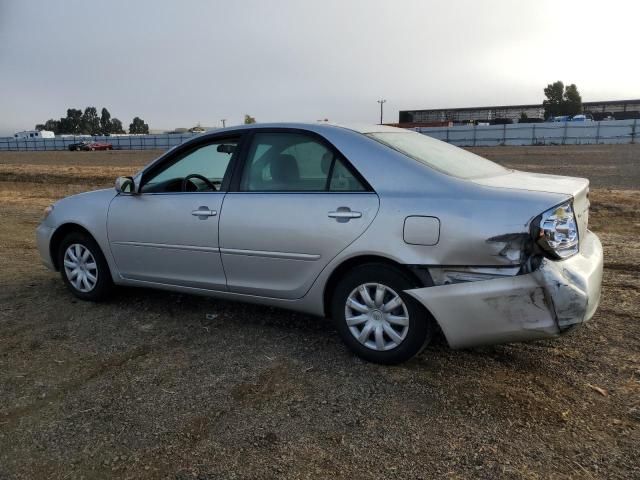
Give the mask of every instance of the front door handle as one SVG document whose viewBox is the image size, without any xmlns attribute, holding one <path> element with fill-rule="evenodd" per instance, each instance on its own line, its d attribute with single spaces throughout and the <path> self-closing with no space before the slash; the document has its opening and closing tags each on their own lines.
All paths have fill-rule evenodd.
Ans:
<svg viewBox="0 0 640 480">
<path fill-rule="evenodd" d="M 339 207 L 336 211 L 332 211 L 328 213 L 328 217 L 335 218 L 339 221 L 349 221 L 350 219 L 362 217 L 362 212 L 352 211 L 347 207 Z"/>
<path fill-rule="evenodd" d="M 209 217 L 215 216 L 217 215 L 217 211 L 209 209 L 209 207 L 205 206 L 201 206 L 197 209 L 192 211 L 191 214 L 194 216 L 196 216 L 200 219 L 205 219 Z"/>
</svg>

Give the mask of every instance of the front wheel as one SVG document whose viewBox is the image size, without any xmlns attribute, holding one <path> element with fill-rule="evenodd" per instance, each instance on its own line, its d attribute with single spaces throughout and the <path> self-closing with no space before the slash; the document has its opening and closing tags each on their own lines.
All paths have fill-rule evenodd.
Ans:
<svg viewBox="0 0 640 480">
<path fill-rule="evenodd" d="M 91 301 L 101 301 L 108 297 L 111 292 L 113 285 L 108 265 L 100 248 L 93 238 L 81 232 L 72 232 L 63 239 L 58 252 L 58 262 L 62 278 L 69 290 L 78 298 Z"/>
<path fill-rule="evenodd" d="M 337 285 L 333 295 L 331 307 L 333 319 L 344 342 L 359 356 L 368 361 L 384 364 L 395 364 L 408 360 L 424 349 L 433 336 L 433 322 L 428 312 L 414 299 L 403 291 L 416 287 L 413 281 L 399 269 L 392 266 L 377 264 L 367 264 L 358 267 L 347 273 Z"/>
</svg>

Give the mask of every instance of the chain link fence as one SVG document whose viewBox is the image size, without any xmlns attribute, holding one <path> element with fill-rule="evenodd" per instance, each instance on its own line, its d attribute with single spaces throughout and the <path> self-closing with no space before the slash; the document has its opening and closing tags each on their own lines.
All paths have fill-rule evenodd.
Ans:
<svg viewBox="0 0 640 480">
<path fill-rule="evenodd" d="M 54 138 L 0 138 L 0 151 L 40 151 L 69 150 L 70 145 L 82 142 L 98 142 L 111 144 L 114 150 L 128 150 L 167 149 L 182 143 L 196 135 L 195 133 L 185 133 L 183 134 L 132 135 L 114 136 L 57 136 Z"/>
<path fill-rule="evenodd" d="M 537 123 L 503 125 L 442 127 L 433 127 L 415 128 L 416 131 L 458 146 L 492 146 L 507 145 L 511 146 L 542 145 L 571 145 L 594 144 L 623 144 L 636 143 L 640 134 L 640 123 L 637 119 L 616 121 Z"/>
<path fill-rule="evenodd" d="M 590 122 L 535 123 L 506 125 L 441 127 L 415 128 L 416 131 L 458 146 L 492 146 L 507 145 L 511 146 L 544 145 L 618 144 L 636 143 L 640 134 L 640 122 L 636 119 L 629 120 Z M 84 141 L 93 142 L 110 143 L 114 150 L 127 150 L 168 149 L 185 141 L 198 134 L 187 133 L 183 134 L 173 134 L 110 136 L 58 136 L 54 138 L 0 138 L 0 151 L 35 151 L 68 150 L 70 145 Z"/>
</svg>

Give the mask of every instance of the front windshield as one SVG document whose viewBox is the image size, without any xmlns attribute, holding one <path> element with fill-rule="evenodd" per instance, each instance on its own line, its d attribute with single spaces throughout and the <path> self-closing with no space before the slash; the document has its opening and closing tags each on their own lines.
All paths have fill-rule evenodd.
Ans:
<svg viewBox="0 0 640 480">
<path fill-rule="evenodd" d="M 407 131 L 401 132 L 377 132 L 365 134 L 369 137 L 393 149 L 446 174 L 465 179 L 497 175 L 503 174 L 507 172 L 505 168 L 491 161 L 463 149 L 435 139 L 419 133 Z"/>
</svg>

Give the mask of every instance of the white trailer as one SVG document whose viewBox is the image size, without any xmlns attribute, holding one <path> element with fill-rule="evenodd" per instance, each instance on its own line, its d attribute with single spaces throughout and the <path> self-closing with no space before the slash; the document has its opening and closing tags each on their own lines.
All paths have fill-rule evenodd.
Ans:
<svg viewBox="0 0 640 480">
<path fill-rule="evenodd" d="M 54 132 L 45 130 L 37 131 L 39 130 L 30 130 L 26 131 L 18 132 L 14 134 L 14 138 L 18 139 L 41 138 L 55 138 Z"/>
</svg>

